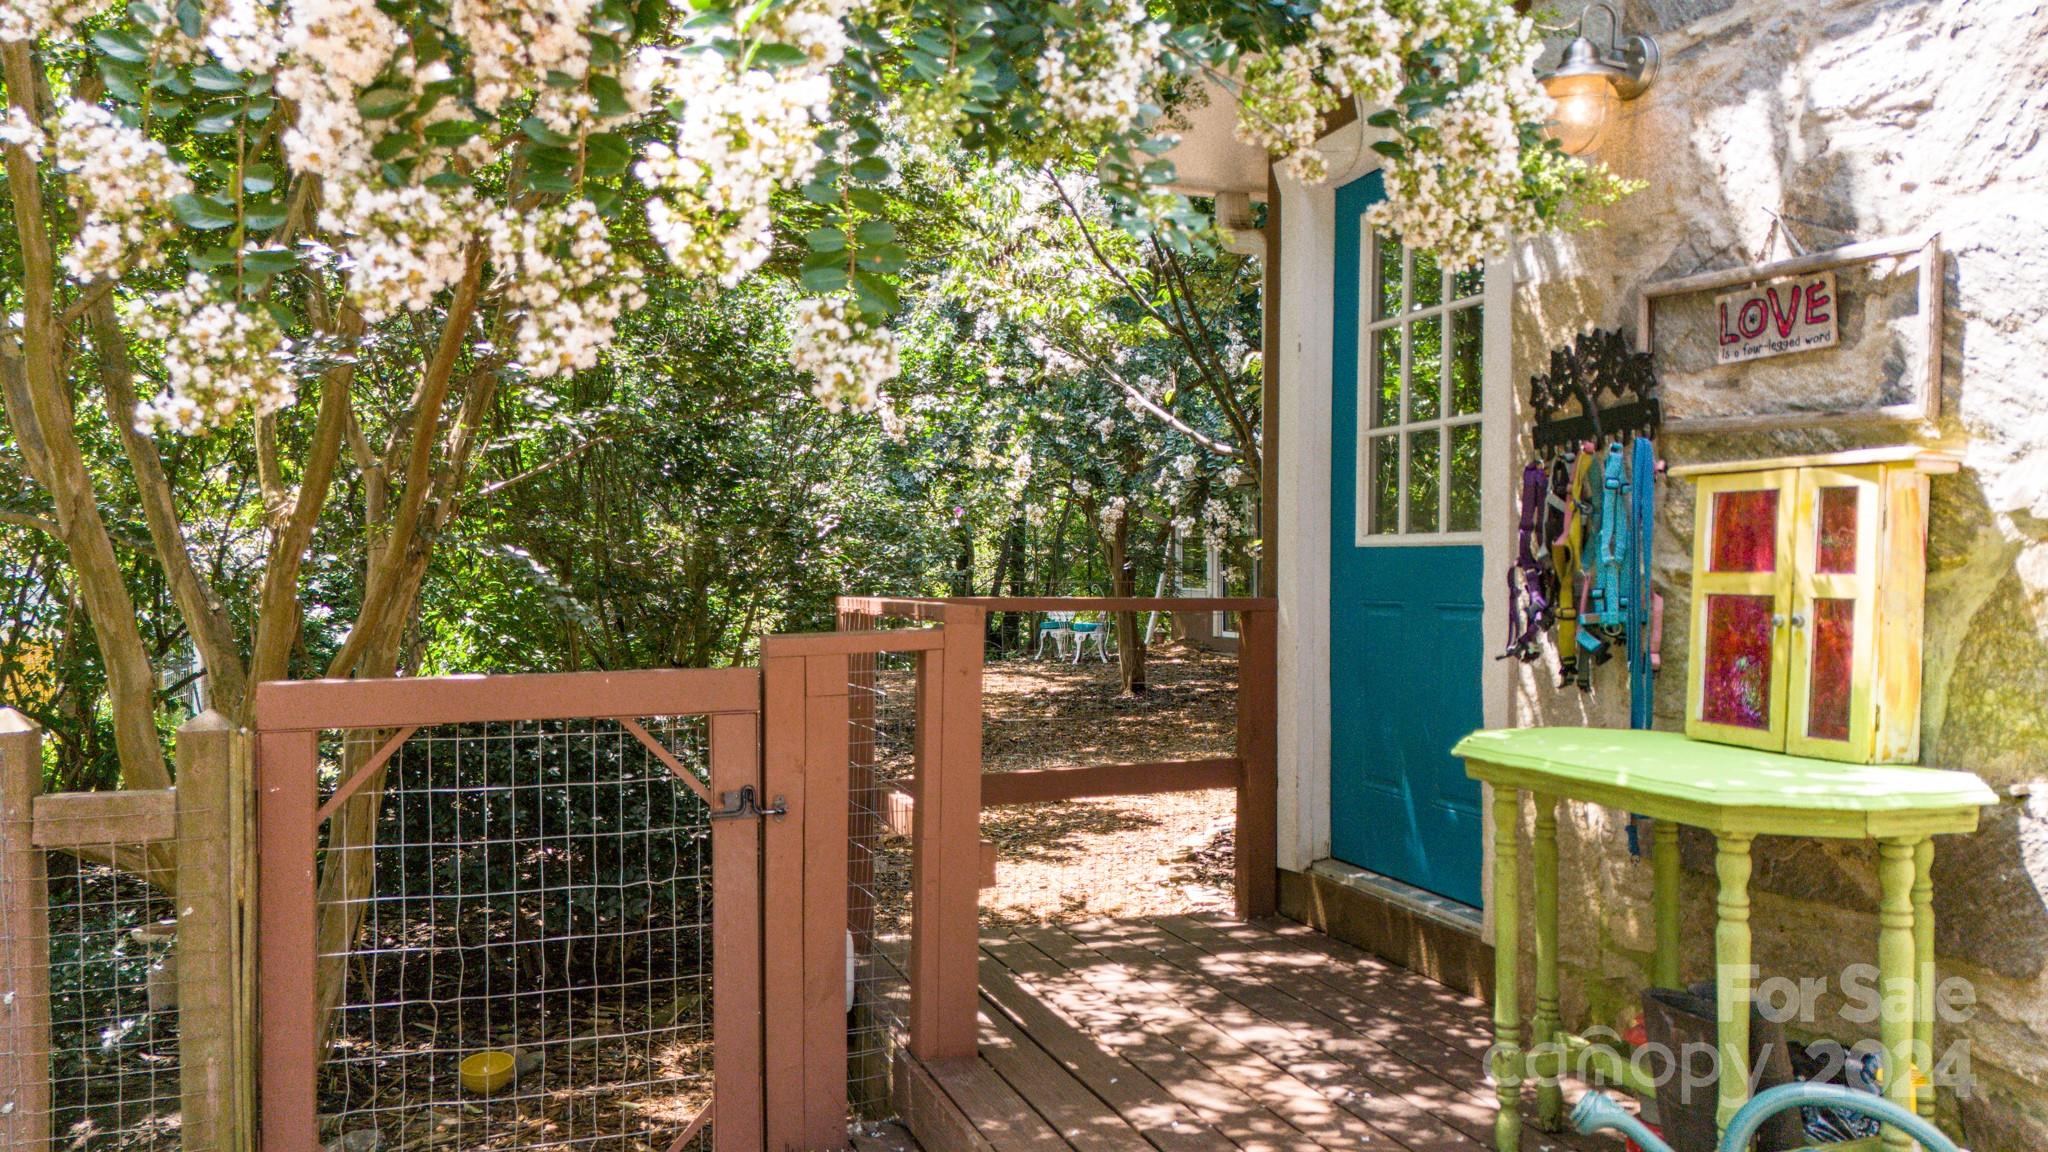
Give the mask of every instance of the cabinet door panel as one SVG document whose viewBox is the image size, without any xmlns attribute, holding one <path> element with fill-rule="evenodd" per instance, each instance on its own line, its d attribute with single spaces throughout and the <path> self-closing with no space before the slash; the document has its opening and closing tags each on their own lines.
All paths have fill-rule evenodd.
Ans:
<svg viewBox="0 0 2048 1152">
<path fill-rule="evenodd" d="M 1796 754 L 1860 762 L 1870 758 L 1875 722 L 1871 677 L 1882 503 L 1878 468 L 1808 469 L 1801 478 L 1795 509 L 1792 626 L 1788 693 L 1791 720 L 1785 748 Z"/>
<path fill-rule="evenodd" d="M 1797 474 L 1787 470 L 1703 477 L 1697 486 L 1695 553 L 1686 732 L 1691 737 L 1781 751 L 1786 740 L 1788 651 L 1786 622 L 1791 603 L 1790 570 L 1794 549 L 1791 530 L 1797 495 Z"/>
</svg>

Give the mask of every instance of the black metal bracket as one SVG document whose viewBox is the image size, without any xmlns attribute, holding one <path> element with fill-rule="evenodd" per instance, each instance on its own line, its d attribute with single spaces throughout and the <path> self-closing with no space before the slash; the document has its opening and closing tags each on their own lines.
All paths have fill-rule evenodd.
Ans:
<svg viewBox="0 0 2048 1152">
<path fill-rule="evenodd" d="M 759 807 L 757 793 L 753 785 L 744 785 L 738 791 L 720 793 L 721 807 L 713 810 L 709 815 L 710 820 L 755 819 L 786 816 L 788 810 L 783 796 L 775 796 L 772 807 L 766 808 Z"/>
<path fill-rule="evenodd" d="M 1531 377 L 1530 401 L 1535 417 L 1531 438 L 1539 454 L 1567 448 L 1584 441 L 1597 441 L 1634 434 L 1655 435 L 1661 423 L 1661 405 L 1650 353 L 1635 351 L 1624 331 L 1593 329 L 1579 334 L 1571 345 L 1552 350 L 1549 372 Z"/>
</svg>

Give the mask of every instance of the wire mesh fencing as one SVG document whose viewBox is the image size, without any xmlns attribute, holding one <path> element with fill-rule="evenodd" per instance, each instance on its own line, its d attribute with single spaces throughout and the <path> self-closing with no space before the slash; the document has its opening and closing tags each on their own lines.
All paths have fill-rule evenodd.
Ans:
<svg viewBox="0 0 2048 1152">
<path fill-rule="evenodd" d="M 915 773 L 918 684 L 917 659 L 911 652 L 853 656 L 849 661 L 849 947 L 853 984 L 848 1040 L 850 1105 L 855 1122 L 882 1120 L 892 1116 L 890 1078 L 896 1040 L 906 1025 L 909 992 L 905 978 L 911 911 L 910 860 L 907 789 Z"/>
<path fill-rule="evenodd" d="M 712 1087 L 712 891 L 709 807 L 681 773 L 708 778 L 706 725 L 700 717 L 628 721 L 586 720 L 452 725 L 418 730 L 390 756 L 381 782 L 350 800 L 328 824 L 322 846 L 319 966 L 328 1048 L 317 1082 L 322 1141 L 333 1152 L 409 1149 L 675 1149 L 711 1146 L 708 1132 L 677 1144 L 707 1107 Z M 354 731 L 323 745 L 324 769 L 338 780 L 392 734 Z"/>
<path fill-rule="evenodd" d="M 176 874 L 167 841 L 175 829 L 171 794 L 74 793 L 42 796 L 39 742 L 30 729 L 0 733 L 0 954 L 6 961 L 0 980 L 0 1135 L 11 1149 L 139 1150 L 205 1147 L 182 1132 L 183 1093 L 178 1002 Z"/>
</svg>

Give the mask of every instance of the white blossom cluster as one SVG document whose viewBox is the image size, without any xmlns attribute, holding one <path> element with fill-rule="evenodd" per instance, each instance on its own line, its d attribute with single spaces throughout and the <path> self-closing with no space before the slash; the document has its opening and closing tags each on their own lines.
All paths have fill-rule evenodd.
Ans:
<svg viewBox="0 0 2048 1152">
<path fill-rule="evenodd" d="M 641 268 L 612 245 L 605 222 L 591 202 L 577 199 L 556 212 L 496 216 L 485 229 L 493 262 L 506 283 L 505 299 L 521 311 L 514 358 L 534 376 L 547 377 L 594 367 L 603 350 L 614 341 L 618 318 L 645 305 Z"/>
<path fill-rule="evenodd" d="M 262 0 L 218 0 L 207 14 L 202 44 L 224 68 L 234 72 L 265 73 L 274 68 L 285 47 L 283 30 L 270 6 Z"/>
<path fill-rule="evenodd" d="M 103 5 L 95 0 L 6 0 L 0 6 L 0 42 L 18 42 L 31 41 L 67 30 L 96 13 Z"/>
<path fill-rule="evenodd" d="M 589 43 L 584 25 L 595 0 L 453 0 L 449 10 L 451 28 L 465 41 L 471 53 L 470 70 L 475 83 L 475 101 L 486 112 L 496 112 L 510 98 L 525 89 L 541 86 L 549 71 L 582 78 L 589 66 Z"/>
<path fill-rule="evenodd" d="M 641 181 L 661 193 L 647 208 L 650 232 L 682 275 L 732 287 L 768 258 L 772 234 L 771 196 L 779 189 L 805 181 L 822 157 L 816 136 L 831 90 L 825 71 L 806 67 L 780 69 L 743 68 L 713 52 L 694 52 L 676 57 L 665 83 L 683 105 L 673 141 L 649 144 L 635 170 Z"/>
<path fill-rule="evenodd" d="M 263 415 L 289 404 L 295 391 L 285 358 L 290 346 L 274 317 L 257 305 L 220 299 L 202 276 L 194 274 L 182 289 L 153 296 L 135 309 L 129 324 L 140 337 L 160 342 L 168 388 L 155 399 L 138 405 L 135 426 L 146 435 L 154 430 L 193 435 L 229 425 L 247 408 Z"/>
<path fill-rule="evenodd" d="M 1113 537 L 1128 511 L 1129 499 L 1121 494 L 1110 498 L 1102 506 L 1099 517 L 1101 531 L 1105 538 Z"/>
<path fill-rule="evenodd" d="M 0 114 L 0 145 L 10 145 L 22 148 L 31 162 L 40 162 L 45 138 L 41 129 L 18 107 L 8 106 Z"/>
<path fill-rule="evenodd" d="M 391 187 L 380 182 L 338 183 L 320 218 L 323 229 L 353 237 L 343 261 L 347 270 L 349 291 L 365 318 L 375 323 L 401 311 L 422 312 L 432 305 L 437 294 L 462 278 L 465 267 L 465 250 L 477 201 L 465 188 L 445 192 L 418 186 Z"/>
<path fill-rule="evenodd" d="M 370 155 L 371 144 L 354 101 L 358 92 L 379 77 L 404 39 L 399 27 L 370 0 L 291 0 L 283 40 L 290 56 L 277 81 L 278 92 L 299 104 L 299 117 L 284 139 L 287 158 L 295 171 L 331 177 L 361 176 L 375 167 Z"/>
<path fill-rule="evenodd" d="M 884 412 L 887 424 L 890 405 L 881 388 L 901 372 L 896 335 L 886 327 L 871 326 L 861 319 L 848 298 L 836 296 L 804 298 L 795 305 L 790 357 L 792 365 L 813 377 L 812 393 L 830 411 Z"/>
<path fill-rule="evenodd" d="M 68 190 L 82 218 L 75 241 L 62 259 L 67 274 L 82 282 L 116 275 L 126 266 L 148 267 L 156 261 L 158 245 L 173 231 L 166 209 L 173 198 L 191 190 L 190 181 L 161 144 L 119 121 L 112 113 L 98 106 L 71 100 L 59 113 L 56 131 L 56 167 L 70 177 Z"/>
<path fill-rule="evenodd" d="M 1470 266 L 1504 245 L 1511 231 L 1536 223 L 1523 193 L 1519 125 L 1547 121 L 1553 108 L 1535 79 L 1533 64 L 1540 48 L 1532 22 L 1514 12 L 1508 0 L 1325 0 L 1312 19 L 1309 40 L 1250 61 L 1241 80 L 1239 138 L 1268 148 L 1292 177 L 1311 182 L 1327 178 L 1327 160 L 1313 147 L 1322 113 L 1333 107 L 1333 97 L 1352 97 L 1368 109 L 1396 106 L 1413 60 L 1432 78 L 1457 85 L 1449 99 L 1424 114 L 1431 132 L 1403 134 L 1404 155 L 1384 162 L 1389 196 L 1373 213 L 1376 226 L 1395 233 L 1410 247 L 1431 250 L 1452 267 Z"/>
<path fill-rule="evenodd" d="M 1075 16 L 1074 30 L 1051 33 L 1036 63 L 1036 75 L 1046 108 L 1085 137 L 1103 138 L 1124 132 L 1135 125 L 1156 81 L 1166 24 L 1148 20 L 1145 0 L 1069 0 Z"/>
<path fill-rule="evenodd" d="M 1530 202 L 1523 195 L 1523 158 L 1519 144 L 1520 124 L 1549 120 L 1554 105 L 1535 80 L 1531 66 L 1538 49 L 1525 21 L 1523 39 L 1505 44 L 1507 50 L 1521 49 L 1517 66 L 1491 69 L 1453 95 L 1431 115 L 1431 147 L 1388 160 L 1384 167 L 1388 198 L 1369 213 L 1369 225 L 1398 234 L 1407 246 L 1436 252 L 1443 263 L 1455 269 L 1480 265 L 1488 255 L 1505 249 L 1513 233 L 1537 231 L 1541 225 Z"/>
</svg>

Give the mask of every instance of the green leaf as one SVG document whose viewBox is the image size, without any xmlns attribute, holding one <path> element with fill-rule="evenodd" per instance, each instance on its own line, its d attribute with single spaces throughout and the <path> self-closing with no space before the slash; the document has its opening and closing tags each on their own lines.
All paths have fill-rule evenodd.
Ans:
<svg viewBox="0 0 2048 1152">
<path fill-rule="evenodd" d="M 130 104 L 139 104 L 143 96 L 135 75 L 131 70 L 110 59 L 102 58 L 99 62 L 99 70 L 109 93 L 122 102 Z"/>
<path fill-rule="evenodd" d="M 284 205 L 273 203 L 245 204 L 243 218 L 245 228 L 253 232 L 270 232 L 282 226 L 288 218 L 288 213 Z"/>
<path fill-rule="evenodd" d="M 131 0 L 125 8 L 130 18 L 140 25 L 146 28 L 154 28 L 162 18 L 158 11 L 142 0 Z"/>
<path fill-rule="evenodd" d="M 179 0 L 174 9 L 174 16 L 180 28 L 187 37 L 197 40 L 203 35 L 204 13 L 199 3 L 194 0 Z"/>
<path fill-rule="evenodd" d="M 192 130 L 197 134 L 208 135 L 220 135 L 234 132 L 241 109 L 232 107 L 223 111 L 216 111 L 200 117 L 194 121 Z"/>
<path fill-rule="evenodd" d="M 837 227 L 826 226 L 815 229 L 806 235 L 806 241 L 810 250 L 815 253 L 840 253 L 845 249 L 847 241 L 845 233 Z"/>
<path fill-rule="evenodd" d="M 813 292 L 822 293 L 833 293 L 844 289 L 849 282 L 849 276 L 843 264 L 836 261 L 830 264 L 804 268 L 800 274 L 800 279 L 805 288 Z"/>
<path fill-rule="evenodd" d="M 372 120 L 390 119 L 411 107 L 414 101 L 413 95 L 409 90 L 391 86 L 370 88 L 356 98 L 357 111 L 365 118 Z"/>
<path fill-rule="evenodd" d="M 859 270 L 851 277 L 856 301 L 864 316 L 872 320 L 883 318 L 897 311 L 901 307 L 897 287 L 887 278 Z"/>
<path fill-rule="evenodd" d="M 244 269 L 264 275 L 273 275 L 297 268 L 300 255 L 293 249 L 274 248 L 250 250 L 243 254 L 242 265 Z"/>
<path fill-rule="evenodd" d="M 792 45 L 777 43 L 766 43 L 758 46 L 754 51 L 751 58 L 753 63 L 761 67 L 775 69 L 799 65 L 807 62 L 809 57 L 803 50 Z"/>
<path fill-rule="evenodd" d="M 473 181 L 471 177 L 459 173 L 443 171 L 427 178 L 424 182 L 426 187 L 449 190 L 473 186 Z"/>
<path fill-rule="evenodd" d="M 106 56 L 124 63 L 144 63 L 148 58 L 148 51 L 132 34 L 114 29 L 105 29 L 92 34 L 90 42 Z"/>
<path fill-rule="evenodd" d="M 242 173 L 242 187 L 245 192 L 251 194 L 260 194 L 272 191 L 277 185 L 277 171 L 272 165 L 265 163 L 249 165 Z"/>
<path fill-rule="evenodd" d="M 236 257 L 236 249 L 230 246 L 217 245 L 190 251 L 187 256 L 187 265 L 196 271 L 205 272 L 232 265 Z"/>
<path fill-rule="evenodd" d="M 589 75 L 588 90 L 596 102 L 599 113 L 606 118 L 618 118 L 630 115 L 631 111 L 621 84 L 615 77 L 598 73 Z"/>
<path fill-rule="evenodd" d="M 467 142 L 484 131 L 484 125 L 475 121 L 467 120 L 447 120 L 428 125 L 423 131 L 424 138 L 439 144 L 458 146 Z"/>
<path fill-rule="evenodd" d="M 849 171 L 853 178 L 864 183 L 875 183 L 886 179 L 892 170 L 887 160 L 879 156 L 870 155 L 857 160 L 850 166 Z"/>
<path fill-rule="evenodd" d="M 1374 151 L 1385 156 L 1398 159 L 1405 155 L 1405 151 L 1400 144 L 1389 141 L 1374 141 L 1371 146 Z"/>
<path fill-rule="evenodd" d="M 908 263 L 908 253 L 896 244 L 878 244 L 862 248 L 858 257 L 858 267 L 863 270 L 889 274 L 900 272 Z"/>
<path fill-rule="evenodd" d="M 194 69 L 191 75 L 192 83 L 201 90 L 220 93 L 241 91 L 245 83 L 242 76 L 216 64 L 207 64 Z"/>
<path fill-rule="evenodd" d="M 892 243 L 897 237 L 894 223 L 886 220 L 877 220 L 861 223 L 856 230 L 856 236 L 860 244 L 864 246 Z"/>
<path fill-rule="evenodd" d="M 171 205 L 175 216 L 186 226 L 202 232 L 234 226 L 236 220 L 233 209 L 212 198 L 191 193 L 182 193 L 172 198 Z"/>
<path fill-rule="evenodd" d="M 565 147 L 574 144 L 573 138 L 552 130 L 539 116 L 528 116 L 520 122 L 520 129 L 529 139 L 539 144 L 557 147 Z"/>
</svg>

